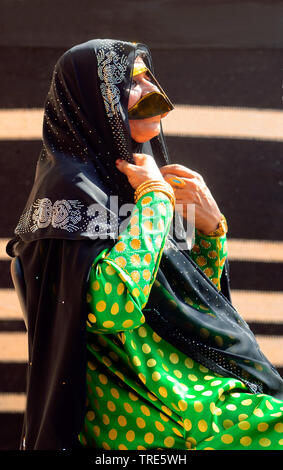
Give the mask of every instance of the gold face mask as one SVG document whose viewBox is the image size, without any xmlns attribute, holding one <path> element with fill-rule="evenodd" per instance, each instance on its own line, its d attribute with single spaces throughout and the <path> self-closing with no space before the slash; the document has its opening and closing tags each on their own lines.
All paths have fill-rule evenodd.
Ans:
<svg viewBox="0 0 283 470">
<path fill-rule="evenodd" d="M 128 110 L 128 115 L 130 120 L 144 119 L 160 115 L 164 115 L 171 111 L 174 107 L 166 94 L 154 76 L 148 68 L 142 63 L 134 64 L 133 77 L 146 71 L 150 78 L 150 79 L 157 87 L 159 91 L 155 91 L 148 93 L 141 98 L 137 103 Z"/>
</svg>

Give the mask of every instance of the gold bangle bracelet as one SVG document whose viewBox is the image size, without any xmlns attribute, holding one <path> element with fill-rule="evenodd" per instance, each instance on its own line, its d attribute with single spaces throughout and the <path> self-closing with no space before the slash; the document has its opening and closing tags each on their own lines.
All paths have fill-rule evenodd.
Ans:
<svg viewBox="0 0 283 470">
<path fill-rule="evenodd" d="M 151 191 L 160 191 L 166 194 L 169 198 L 174 208 L 175 206 L 175 194 L 172 188 L 168 183 L 160 181 L 161 180 L 149 180 L 144 183 L 143 183 L 136 189 L 134 197 L 135 202 L 136 204 L 137 200 L 145 194 Z"/>
<path fill-rule="evenodd" d="M 151 187 L 154 183 L 155 187 L 157 184 L 158 186 L 166 188 L 169 191 L 173 193 L 175 193 L 174 192 L 171 185 L 165 181 L 164 182 L 160 180 L 148 180 L 142 183 L 136 188 L 135 193 L 137 195 L 143 190 L 148 187 Z"/>
<path fill-rule="evenodd" d="M 216 230 L 211 232 L 207 234 L 207 236 L 212 237 L 217 237 L 224 236 L 228 231 L 228 227 L 226 219 L 224 215 L 222 213 L 218 226 Z"/>
<path fill-rule="evenodd" d="M 169 183 L 163 182 L 160 180 L 148 180 L 142 183 L 136 188 L 135 193 L 137 194 L 141 191 L 147 187 L 153 185 L 151 184 L 156 184 L 164 186 L 163 187 Z"/>
<path fill-rule="evenodd" d="M 165 191 L 170 194 L 175 198 L 175 194 L 173 193 L 165 187 L 160 185 L 153 185 L 149 186 L 140 191 L 135 196 L 136 199 L 140 197 L 140 195 L 151 191 L 155 191 L 159 190 L 161 191 Z"/>
<path fill-rule="evenodd" d="M 175 207 L 175 199 L 170 193 L 165 190 L 161 188 L 155 188 L 148 191 L 146 191 L 139 196 L 135 201 L 135 203 L 144 195 L 153 190 L 162 192 L 167 195 L 170 200 L 170 201 L 174 209 Z"/>
<path fill-rule="evenodd" d="M 145 188 L 137 194 L 135 194 L 135 199 L 137 199 L 143 194 L 147 193 L 151 191 L 158 191 L 158 190 L 167 192 L 169 194 L 175 199 L 175 194 L 173 193 L 165 187 L 164 186 L 156 185 L 152 185 L 149 187 Z"/>
</svg>

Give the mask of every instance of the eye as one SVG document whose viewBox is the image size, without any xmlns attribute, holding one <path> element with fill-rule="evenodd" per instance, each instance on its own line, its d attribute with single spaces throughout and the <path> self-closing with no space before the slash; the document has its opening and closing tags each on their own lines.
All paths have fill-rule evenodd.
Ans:
<svg viewBox="0 0 283 470">
<path fill-rule="evenodd" d="M 133 79 L 131 84 L 131 88 L 135 88 L 138 84 L 138 81 L 134 80 L 136 79 Z"/>
<path fill-rule="evenodd" d="M 146 80 L 150 82 L 152 82 L 152 78 L 147 72 L 145 75 Z"/>
</svg>

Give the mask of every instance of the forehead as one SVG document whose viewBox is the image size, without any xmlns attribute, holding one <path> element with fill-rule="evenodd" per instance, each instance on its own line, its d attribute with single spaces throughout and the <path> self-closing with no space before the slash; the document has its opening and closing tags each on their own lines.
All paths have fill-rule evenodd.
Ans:
<svg viewBox="0 0 283 470">
<path fill-rule="evenodd" d="M 145 66 L 145 64 L 141 56 L 137 56 L 135 60 L 135 64 L 144 64 Z"/>
<path fill-rule="evenodd" d="M 134 76 L 148 71 L 146 65 L 143 60 L 139 55 L 135 60 L 134 64 L 133 75 Z"/>
</svg>

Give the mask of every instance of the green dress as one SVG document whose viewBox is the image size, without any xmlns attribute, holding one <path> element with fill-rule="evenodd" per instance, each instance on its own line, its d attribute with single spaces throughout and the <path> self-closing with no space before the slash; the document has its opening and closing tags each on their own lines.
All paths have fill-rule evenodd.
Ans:
<svg viewBox="0 0 283 470">
<path fill-rule="evenodd" d="M 244 383 L 239 380 L 220 376 L 190 358 L 156 334 L 146 322 L 143 313 L 153 282 L 157 283 L 156 275 L 173 216 L 173 207 L 166 194 L 152 190 L 140 198 L 133 210 L 128 226 L 111 249 L 105 249 L 95 259 L 92 266 L 87 297 L 89 312 L 86 329 L 88 337 L 87 388 L 87 409 L 83 428 L 79 435 L 80 443 L 85 446 L 111 450 L 171 449 L 222 450 L 277 450 L 283 448 L 283 402 L 266 394 L 251 394 Z M 225 237 L 207 237 L 196 231 L 195 245 L 190 253 L 194 260 L 219 289 L 221 274 L 227 253 Z"/>
</svg>

